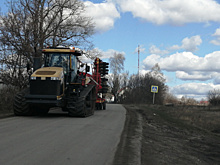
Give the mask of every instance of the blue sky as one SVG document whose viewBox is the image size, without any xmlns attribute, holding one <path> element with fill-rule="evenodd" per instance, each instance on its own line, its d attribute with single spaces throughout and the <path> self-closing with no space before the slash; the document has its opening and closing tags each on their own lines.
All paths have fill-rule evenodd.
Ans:
<svg viewBox="0 0 220 165">
<path fill-rule="evenodd" d="M 196 99 L 205 98 L 209 90 L 220 89 L 220 10 L 220 0 L 148 0 L 91 0 L 89 1 L 84 1 L 86 7 L 86 11 L 89 16 L 92 16 L 96 26 L 95 28 L 96 32 L 92 39 L 96 49 L 100 50 L 105 55 L 101 58 L 108 58 L 113 55 L 113 51 L 123 53 L 126 59 L 125 64 L 125 71 L 129 71 L 130 74 L 137 73 L 138 65 L 138 58 L 136 50 L 139 44 L 141 48 L 140 59 L 140 69 L 143 74 L 151 69 L 156 63 L 158 63 L 167 80 L 166 84 L 168 85 L 172 93 L 179 97 L 183 96 L 192 97 Z M 2 0 L 0 4 L 3 11 L 5 11 Z"/>
<path fill-rule="evenodd" d="M 97 33 L 94 36 L 95 47 L 102 51 L 109 57 L 109 53 L 113 50 L 124 53 L 126 60 L 125 65 L 125 69 L 131 73 L 137 73 L 138 60 L 137 53 L 134 52 L 139 44 L 142 50 L 140 56 L 141 72 L 146 72 L 150 69 L 158 62 L 167 80 L 166 84 L 169 86 L 171 92 L 180 97 L 185 96 L 197 99 L 205 98 L 209 90 L 220 89 L 220 65 L 219 61 L 220 55 L 219 49 L 220 45 L 220 14 L 220 6 L 219 1 L 207 0 L 165 0 L 161 1 L 157 0 L 123 0 L 95 1 L 85 2 L 90 11 L 98 11 L 93 13 L 96 24 Z M 103 21 L 100 29 L 99 27 L 101 20 Z"/>
</svg>

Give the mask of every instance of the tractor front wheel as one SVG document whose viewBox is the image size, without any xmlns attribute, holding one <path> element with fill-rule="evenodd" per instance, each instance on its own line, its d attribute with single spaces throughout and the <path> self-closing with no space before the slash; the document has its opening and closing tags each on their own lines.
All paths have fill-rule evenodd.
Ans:
<svg viewBox="0 0 220 165">
<path fill-rule="evenodd" d="M 30 105 L 26 102 L 25 95 L 28 94 L 29 90 L 29 88 L 25 89 L 17 94 L 14 98 L 14 102 L 13 106 L 14 114 L 17 116 L 29 116 L 34 114 L 34 109 L 30 108 Z"/>
</svg>

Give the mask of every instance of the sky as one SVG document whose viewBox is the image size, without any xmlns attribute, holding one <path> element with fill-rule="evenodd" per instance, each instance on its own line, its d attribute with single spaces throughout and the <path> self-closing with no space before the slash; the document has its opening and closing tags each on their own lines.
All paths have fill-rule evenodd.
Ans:
<svg viewBox="0 0 220 165">
<path fill-rule="evenodd" d="M 95 24 L 95 33 L 92 38 L 95 48 L 103 53 L 103 60 L 108 60 L 115 52 L 124 54 L 125 58 L 125 71 L 129 71 L 130 74 L 138 74 L 138 55 L 137 50 L 139 44 L 140 46 L 140 73 L 147 73 L 154 65 L 158 63 L 166 79 L 166 84 L 171 92 L 179 98 L 183 96 L 194 98 L 198 100 L 205 99 L 209 90 L 220 89 L 220 0 L 104 0 L 92 0 L 88 1 L 84 0 L 85 7 L 87 15 L 92 17 Z M 5 12 L 4 0 L 0 4 L 2 11 Z"/>
</svg>

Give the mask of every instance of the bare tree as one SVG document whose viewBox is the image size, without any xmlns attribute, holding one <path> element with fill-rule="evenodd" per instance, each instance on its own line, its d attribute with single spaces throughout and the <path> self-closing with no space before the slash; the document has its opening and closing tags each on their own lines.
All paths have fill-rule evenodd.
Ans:
<svg viewBox="0 0 220 165">
<path fill-rule="evenodd" d="M 84 53 L 85 51 L 85 56 L 90 59 L 94 61 L 96 58 L 99 58 L 103 57 L 103 52 L 96 48 L 95 49 L 89 50 L 85 50 Z"/>
<path fill-rule="evenodd" d="M 210 104 L 215 106 L 220 105 L 220 90 L 218 90 L 214 89 L 214 90 L 209 91 L 207 97 L 209 101 Z"/>
<path fill-rule="evenodd" d="M 10 54 L 10 56 L 5 56 L 7 57 L 0 58 L 0 62 L 2 63 L 0 75 L 1 76 L 1 80 L 5 83 L 3 84 L 8 84 L 19 87 L 19 89 L 25 88 L 28 83 L 29 77 L 29 75 L 27 69 L 24 64 L 26 63 L 26 58 L 25 60 L 24 56 L 18 56 L 17 54 L 13 54 L 13 50 Z"/>
<path fill-rule="evenodd" d="M 150 73 L 149 74 L 153 77 L 157 79 L 157 80 L 161 82 L 165 82 L 166 80 L 164 77 L 163 73 L 162 72 L 158 63 L 156 63 L 151 69 Z"/>
<path fill-rule="evenodd" d="M 92 45 L 88 38 L 93 34 L 93 25 L 92 21 L 90 17 L 85 16 L 84 9 L 84 5 L 82 1 L 76 0 L 10 0 L 8 3 L 9 10 L 7 14 L 0 16 L 0 37 L 1 55 L 5 56 L 0 59 L 3 64 L 9 55 L 15 54 L 21 59 L 25 59 L 26 63 L 22 63 L 25 65 L 29 63 L 33 64 L 33 58 L 37 58 L 39 62 L 42 57 L 41 50 L 45 45 L 55 46 L 62 44 L 72 45 L 76 46 L 87 47 Z M 6 65 L 6 67 L 0 69 L 8 69 Z M 34 67 L 39 68 L 39 65 Z M 18 66 L 14 66 L 13 70 L 14 69 Z"/>
<path fill-rule="evenodd" d="M 122 70 L 124 70 L 124 64 L 125 58 L 123 54 L 121 53 L 117 53 L 115 52 L 113 56 L 113 58 L 112 56 L 109 60 L 110 62 L 110 66 L 111 72 L 115 75 L 119 75 L 117 74 L 121 73 Z"/>
<path fill-rule="evenodd" d="M 120 74 L 123 69 L 124 71 L 124 64 L 125 58 L 123 54 L 119 53 L 117 53 L 115 52 L 113 56 L 109 59 L 110 63 L 110 69 L 112 73 L 110 77 L 108 82 L 110 86 L 111 90 L 111 92 L 114 96 L 114 102 L 117 102 L 118 98 L 118 95 L 117 95 L 120 88 L 122 88 L 120 81 Z"/>
<path fill-rule="evenodd" d="M 164 100 L 164 104 L 174 104 L 172 105 L 177 104 L 179 103 L 177 102 L 179 102 L 177 97 L 171 93 L 167 92 L 165 95 Z"/>
</svg>

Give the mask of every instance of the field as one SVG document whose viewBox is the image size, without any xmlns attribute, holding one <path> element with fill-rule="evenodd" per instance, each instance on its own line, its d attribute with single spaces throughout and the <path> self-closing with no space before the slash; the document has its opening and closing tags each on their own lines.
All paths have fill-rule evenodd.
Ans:
<svg viewBox="0 0 220 165">
<path fill-rule="evenodd" d="M 211 165 L 220 164 L 220 108 L 198 107 L 189 107 L 191 106 L 179 107 L 175 106 L 171 107 L 147 105 L 125 105 L 127 112 L 127 119 L 121 141 L 115 158 L 114 165 L 125 164 L 146 164 L 150 165 L 159 164 L 169 164 L 188 165 L 188 164 Z"/>
</svg>

